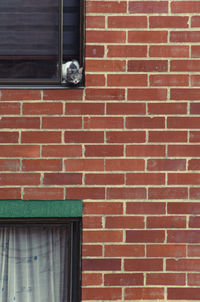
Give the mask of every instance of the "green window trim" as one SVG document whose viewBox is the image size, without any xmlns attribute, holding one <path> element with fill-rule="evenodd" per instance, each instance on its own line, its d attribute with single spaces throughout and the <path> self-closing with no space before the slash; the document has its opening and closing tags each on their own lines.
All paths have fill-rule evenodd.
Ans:
<svg viewBox="0 0 200 302">
<path fill-rule="evenodd" d="M 82 209 L 83 205 L 81 200 L 0 200 L 0 218 L 36 218 L 65 217 L 82 217 Z"/>
</svg>

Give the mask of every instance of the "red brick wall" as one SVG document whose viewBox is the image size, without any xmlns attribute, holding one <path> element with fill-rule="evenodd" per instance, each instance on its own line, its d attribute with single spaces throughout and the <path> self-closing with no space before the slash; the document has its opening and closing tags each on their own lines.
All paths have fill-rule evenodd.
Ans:
<svg viewBox="0 0 200 302">
<path fill-rule="evenodd" d="M 83 301 L 138 300 L 199 300 L 200 294 L 200 201 L 200 87 L 200 1 L 114 1 L 87 1 L 86 34 L 86 90 L 2 90 L 0 102 L 0 171 L 0 199 L 80 199 L 84 200 L 83 237 Z"/>
</svg>

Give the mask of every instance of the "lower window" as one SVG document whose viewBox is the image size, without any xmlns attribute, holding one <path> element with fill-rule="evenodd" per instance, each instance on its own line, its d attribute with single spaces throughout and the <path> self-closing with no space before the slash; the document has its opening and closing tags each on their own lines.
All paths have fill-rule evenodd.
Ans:
<svg viewBox="0 0 200 302">
<path fill-rule="evenodd" d="M 0 224 L 0 275 L 1 289 L 0 302 L 8 302 L 12 301 L 17 302 L 76 302 L 80 301 L 80 236 L 81 218 L 37 219 L 31 219 L 1 219 Z"/>
</svg>

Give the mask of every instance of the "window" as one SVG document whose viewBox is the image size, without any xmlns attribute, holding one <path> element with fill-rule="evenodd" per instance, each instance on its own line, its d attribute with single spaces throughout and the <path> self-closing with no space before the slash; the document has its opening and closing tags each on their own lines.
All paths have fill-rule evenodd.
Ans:
<svg viewBox="0 0 200 302">
<path fill-rule="evenodd" d="M 81 67 L 83 64 L 83 8 L 82 0 L 8 0 L 2 0 L 0 3 L 0 86 L 27 86 L 31 85 L 44 86 L 66 87 L 68 84 L 63 81 L 62 72 L 62 67 L 64 63 L 74 60 L 78 61 Z M 83 85 L 83 80 L 80 81 L 79 86 Z"/>
<path fill-rule="evenodd" d="M 1 208 L 0 213 L 0 292 L 0 302 L 8 302 L 12 301 L 17 302 L 80 302 L 80 241 L 81 217 L 62 217 L 56 218 L 52 217 L 34 218 L 38 211 L 39 216 L 55 216 L 54 212 L 57 214 L 63 212 L 62 216 L 70 216 L 74 212 L 80 214 L 81 206 L 80 201 L 30 201 L 6 201 L 0 201 Z M 7 218 L 8 214 L 15 209 L 16 209 L 15 216 L 34 216 L 32 217 L 25 217 Z M 22 207 L 26 208 L 21 212 Z"/>
</svg>

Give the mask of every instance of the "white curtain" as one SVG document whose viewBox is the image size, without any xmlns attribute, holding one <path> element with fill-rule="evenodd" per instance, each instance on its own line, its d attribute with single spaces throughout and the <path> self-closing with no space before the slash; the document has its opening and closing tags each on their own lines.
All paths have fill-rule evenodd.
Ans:
<svg viewBox="0 0 200 302">
<path fill-rule="evenodd" d="M 52 226 L 14 227 L 0 227 L 0 302 L 61 302 L 65 300 L 68 295 L 67 291 L 68 275 L 65 271 L 65 268 L 69 266 L 68 262 L 69 232 L 66 227 Z"/>
</svg>

